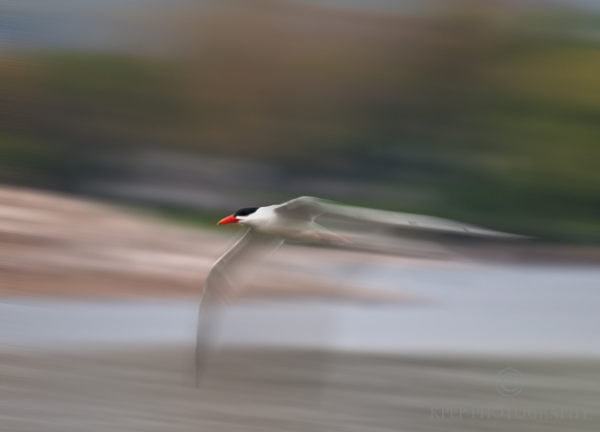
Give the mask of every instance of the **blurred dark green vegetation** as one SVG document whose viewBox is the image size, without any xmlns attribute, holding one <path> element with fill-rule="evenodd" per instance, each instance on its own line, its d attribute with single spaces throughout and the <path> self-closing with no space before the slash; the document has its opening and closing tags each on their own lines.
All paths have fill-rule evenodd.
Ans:
<svg viewBox="0 0 600 432">
<path fill-rule="evenodd" d="M 451 8 L 428 19 L 317 9 L 264 1 L 259 8 L 246 8 L 199 17 L 171 17 L 173 34 L 186 42 L 186 53 L 170 58 L 95 52 L 33 52 L 3 57 L 0 63 L 0 132 L 0 181 L 70 191 L 89 175 L 112 175 L 99 172 L 92 155 L 103 153 L 124 157 L 143 148 L 174 149 L 265 161 L 286 166 L 291 175 L 337 178 L 432 194 L 436 199 L 420 202 L 361 200 L 360 204 L 439 215 L 556 240 L 584 242 L 600 242 L 600 18 L 564 12 L 543 13 L 505 8 Z"/>
</svg>

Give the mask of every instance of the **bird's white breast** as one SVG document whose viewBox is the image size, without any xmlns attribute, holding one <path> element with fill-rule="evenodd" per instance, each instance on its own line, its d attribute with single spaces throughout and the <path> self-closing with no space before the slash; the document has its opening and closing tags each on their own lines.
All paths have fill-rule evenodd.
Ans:
<svg viewBox="0 0 600 432">
<path fill-rule="evenodd" d="M 261 231 L 268 230 L 269 227 L 278 223 L 279 218 L 280 219 L 274 211 L 277 206 L 267 206 L 258 208 L 255 212 L 241 220 L 239 223 L 244 226 Z"/>
<path fill-rule="evenodd" d="M 292 219 L 281 214 L 275 211 L 278 205 L 260 207 L 257 211 L 240 221 L 241 225 L 269 234 L 281 236 L 295 236 L 302 232 L 312 229 L 311 225 L 312 221 L 299 219 Z"/>
</svg>

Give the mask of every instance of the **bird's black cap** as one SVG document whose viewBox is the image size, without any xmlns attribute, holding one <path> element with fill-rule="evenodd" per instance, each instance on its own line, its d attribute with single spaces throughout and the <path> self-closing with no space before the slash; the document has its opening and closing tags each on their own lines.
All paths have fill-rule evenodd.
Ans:
<svg viewBox="0 0 600 432">
<path fill-rule="evenodd" d="M 251 207 L 247 208 L 244 208 L 237 210 L 234 214 L 235 217 L 242 216 L 247 216 L 255 212 L 258 208 L 259 207 Z"/>
</svg>

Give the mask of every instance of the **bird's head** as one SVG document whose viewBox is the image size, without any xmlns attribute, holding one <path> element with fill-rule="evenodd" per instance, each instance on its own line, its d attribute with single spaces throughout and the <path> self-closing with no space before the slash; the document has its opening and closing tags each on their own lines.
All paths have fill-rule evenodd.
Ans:
<svg viewBox="0 0 600 432">
<path fill-rule="evenodd" d="M 246 221 L 253 216 L 252 215 L 258 210 L 258 207 L 252 207 L 248 208 L 243 208 L 238 210 L 233 214 L 224 218 L 217 223 L 217 225 L 220 225 L 234 223 L 239 223 L 243 225 L 245 220 Z"/>
</svg>

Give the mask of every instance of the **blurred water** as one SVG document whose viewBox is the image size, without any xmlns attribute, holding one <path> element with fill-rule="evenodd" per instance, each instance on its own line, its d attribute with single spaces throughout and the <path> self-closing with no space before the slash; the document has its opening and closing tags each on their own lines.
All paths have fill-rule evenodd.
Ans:
<svg viewBox="0 0 600 432">
<path fill-rule="evenodd" d="M 286 301 L 239 304 L 228 309 L 221 323 L 220 340 L 226 346 L 259 346 L 328 348 L 340 350 L 438 354 L 556 354 L 566 356 L 595 356 L 600 354 L 600 316 L 596 310 L 600 300 L 600 269 L 589 267 L 511 266 L 470 266 L 435 268 L 424 267 L 404 268 L 363 266 L 353 277 L 356 282 L 419 295 L 429 301 L 419 305 L 364 305 L 326 301 Z M 197 308 L 194 302 L 114 302 L 22 300 L 6 299 L 0 303 L 0 346 L 5 347 L 118 347 L 122 345 L 194 344 Z"/>
</svg>

